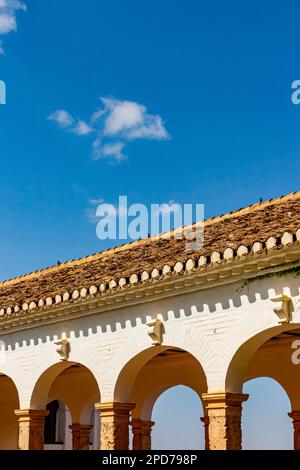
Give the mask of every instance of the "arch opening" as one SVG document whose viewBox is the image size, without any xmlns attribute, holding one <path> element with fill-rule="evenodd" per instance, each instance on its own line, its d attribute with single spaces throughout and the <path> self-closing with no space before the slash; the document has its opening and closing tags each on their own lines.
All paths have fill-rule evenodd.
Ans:
<svg viewBox="0 0 300 470">
<path fill-rule="evenodd" d="M 167 417 L 163 418 L 162 422 L 153 423 L 153 408 L 165 398 L 159 398 L 166 393 L 178 395 L 175 407 L 172 412 L 172 416 L 179 415 L 177 422 L 178 435 L 183 434 L 180 430 L 183 424 L 187 428 L 193 423 L 190 434 L 194 434 L 192 429 L 197 428 L 195 442 L 186 448 L 201 448 L 204 440 L 203 436 L 204 430 L 200 419 L 203 415 L 201 400 L 201 395 L 207 391 L 207 383 L 204 371 L 198 360 L 190 353 L 180 348 L 163 346 L 152 348 L 142 352 L 129 361 L 122 370 L 117 381 L 115 391 L 115 401 L 132 403 L 135 405 L 131 413 L 133 425 L 132 447 L 136 450 L 139 448 L 146 449 L 151 447 L 151 429 L 154 423 L 154 428 L 163 430 Z M 138 441 L 136 429 L 140 426 L 148 428 L 144 442 L 147 447 L 136 447 L 143 445 L 142 440 Z M 183 443 L 175 442 L 172 447 L 170 442 L 166 448 L 174 449 L 185 448 L 188 442 Z M 193 412 L 189 407 L 190 403 L 198 402 L 193 407 Z M 182 392 L 185 397 L 186 405 L 182 404 Z M 158 431 L 153 431 L 156 436 Z"/>
<path fill-rule="evenodd" d="M 0 443 L 0 450 L 14 450 L 18 449 L 18 419 L 14 412 L 14 411 L 20 407 L 19 402 L 19 397 L 16 385 L 11 378 L 4 374 L 0 374 L 0 418 L 1 422 Z"/>
<path fill-rule="evenodd" d="M 285 390 L 279 382 L 269 377 L 257 377 L 246 382 L 244 386 L 245 393 L 249 393 L 249 399 L 243 406 L 242 424 L 243 430 L 243 449 L 248 450 L 286 450 L 293 449 L 293 435 L 292 422 L 288 415 L 290 408 L 290 400 Z"/>
<path fill-rule="evenodd" d="M 186 386 L 179 385 L 169 388 L 160 394 L 155 403 L 153 408 L 152 419 L 156 423 L 153 429 L 152 438 L 152 449 L 157 450 L 165 449 L 174 450 L 203 450 L 205 446 L 204 427 L 200 420 L 203 415 L 203 410 L 202 403 L 198 395 L 194 390 Z"/>
</svg>

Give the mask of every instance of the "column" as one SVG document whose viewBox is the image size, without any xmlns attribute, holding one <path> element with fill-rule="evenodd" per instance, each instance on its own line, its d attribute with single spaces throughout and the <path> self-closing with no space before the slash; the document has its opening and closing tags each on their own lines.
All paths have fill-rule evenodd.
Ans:
<svg viewBox="0 0 300 470">
<path fill-rule="evenodd" d="M 209 450 L 209 418 L 206 414 L 206 416 L 200 418 L 204 425 L 205 441 L 205 450 Z"/>
<path fill-rule="evenodd" d="M 208 428 L 209 450 L 240 450 L 242 442 L 241 433 L 241 423 L 242 403 L 248 399 L 248 395 L 237 393 L 232 393 L 224 392 L 222 393 L 208 393 L 202 395 L 203 400 L 206 407 L 209 421 L 208 424 Z"/>
<path fill-rule="evenodd" d="M 90 446 L 90 442 L 89 435 L 90 437 L 90 432 L 93 427 L 92 425 L 83 425 L 78 423 L 74 423 L 68 427 L 70 428 L 72 432 L 72 446 L 73 450 L 89 450 Z"/>
<path fill-rule="evenodd" d="M 155 423 L 152 421 L 145 421 L 136 419 L 138 420 L 132 420 L 131 424 L 133 436 L 133 450 L 151 450 L 151 434 L 152 428 Z"/>
<path fill-rule="evenodd" d="M 289 413 L 288 414 L 291 419 L 292 419 L 294 431 L 294 450 L 300 450 L 300 411 L 296 411 L 296 410 Z"/>
<path fill-rule="evenodd" d="M 19 450 L 43 450 L 44 446 L 44 426 L 45 418 L 48 414 L 48 410 L 42 410 L 23 409 L 19 410 L 15 410 L 15 413 L 18 418 L 19 426 Z"/>
<path fill-rule="evenodd" d="M 100 446 L 101 450 L 129 450 L 129 423 L 130 411 L 134 408 L 135 404 L 112 402 L 107 403 L 99 403 L 95 405 L 97 411 L 99 412 L 101 421 Z"/>
</svg>

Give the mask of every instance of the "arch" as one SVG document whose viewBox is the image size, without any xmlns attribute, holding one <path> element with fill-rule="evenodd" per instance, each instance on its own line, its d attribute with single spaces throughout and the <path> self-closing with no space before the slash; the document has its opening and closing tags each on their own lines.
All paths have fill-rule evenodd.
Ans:
<svg viewBox="0 0 300 470">
<path fill-rule="evenodd" d="M 14 413 L 14 410 L 19 409 L 19 394 L 15 383 L 9 376 L 0 373 L 0 419 L 1 423 L 0 442 L 0 450 L 14 450 L 18 449 L 18 422 L 17 417 Z"/>
<path fill-rule="evenodd" d="M 154 404 L 160 395 L 170 388 L 180 385 L 185 386 L 194 390 L 201 400 L 201 394 L 207 391 L 206 377 L 200 363 L 189 353 L 185 351 L 176 349 L 178 350 L 172 350 L 172 354 L 168 356 L 167 350 L 162 357 L 159 355 L 146 363 L 137 375 L 134 384 L 132 395 L 132 400 L 136 405 L 132 413 L 133 418 L 137 418 L 150 421 Z"/>
<path fill-rule="evenodd" d="M 278 380 L 268 376 L 259 376 L 245 381 L 245 392 L 249 393 L 249 399 L 243 406 L 242 424 L 243 428 L 243 448 L 251 450 L 284 449 L 293 449 L 293 432 L 291 419 L 289 418 L 288 414 L 291 403 L 290 398 L 285 388 Z"/>
<path fill-rule="evenodd" d="M 173 346 L 156 346 L 154 347 L 150 347 L 140 352 L 126 363 L 121 370 L 116 381 L 114 392 L 114 400 L 121 402 L 130 402 L 134 396 L 134 388 L 136 395 L 142 384 L 145 389 L 145 376 L 143 379 L 143 369 L 145 372 L 145 367 L 152 365 L 154 370 L 155 362 L 171 353 L 179 356 L 183 354 L 187 355 L 196 367 L 199 377 L 199 381 L 203 385 L 204 391 L 206 391 L 207 385 L 206 377 L 203 369 L 199 361 L 190 353 L 180 348 L 176 348 Z M 151 372 L 148 376 L 148 385 L 152 384 L 151 389 L 155 390 L 154 395 L 162 393 L 162 391 L 160 387 L 161 383 L 155 383 L 155 376 L 151 378 Z M 167 375 L 164 377 L 165 385 L 168 388 L 174 384 L 174 378 L 168 377 Z"/>
<path fill-rule="evenodd" d="M 36 409 L 45 409 L 48 402 L 55 400 L 61 400 L 68 408 L 72 418 L 72 422 L 80 422 L 80 418 L 81 412 L 88 400 L 92 397 L 97 397 L 96 401 L 100 401 L 100 392 L 97 381 L 91 371 L 85 366 L 76 362 L 62 361 L 51 366 L 42 373 L 35 384 L 31 398 L 31 408 Z"/>
<path fill-rule="evenodd" d="M 225 385 L 226 391 L 231 392 L 242 392 L 243 385 L 247 368 L 252 358 L 262 345 L 272 338 L 282 333 L 295 330 L 300 328 L 300 324 L 286 324 L 265 329 L 265 330 L 249 338 L 236 350 L 232 357 L 226 372 Z"/>
</svg>

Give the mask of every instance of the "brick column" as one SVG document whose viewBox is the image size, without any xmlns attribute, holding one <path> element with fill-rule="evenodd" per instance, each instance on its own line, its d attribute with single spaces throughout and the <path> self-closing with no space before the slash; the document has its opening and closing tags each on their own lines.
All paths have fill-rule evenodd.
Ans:
<svg viewBox="0 0 300 470">
<path fill-rule="evenodd" d="M 151 450 L 151 434 L 152 428 L 155 423 L 152 421 L 132 420 L 131 424 L 133 436 L 133 450 Z"/>
<path fill-rule="evenodd" d="M 44 446 L 44 427 L 45 417 L 50 413 L 46 410 L 42 410 L 23 409 L 19 410 L 15 410 L 15 413 L 18 418 L 19 428 L 19 450 L 43 450 Z"/>
<path fill-rule="evenodd" d="M 300 411 L 296 411 L 296 410 L 289 413 L 288 414 L 291 419 L 292 419 L 294 431 L 294 450 L 300 450 Z"/>
<path fill-rule="evenodd" d="M 96 410 L 99 412 L 101 421 L 100 446 L 101 450 L 129 450 L 129 423 L 130 411 L 134 408 L 135 404 L 125 403 L 109 402 L 107 403 L 99 403 L 95 405 Z"/>
<path fill-rule="evenodd" d="M 78 423 L 74 423 L 68 427 L 72 430 L 72 446 L 73 450 L 89 450 L 90 441 L 89 440 L 90 432 L 93 427 L 92 425 L 83 425 Z"/>
<path fill-rule="evenodd" d="M 240 450 L 242 442 L 241 423 L 242 403 L 248 399 L 248 395 L 236 393 L 231 393 L 226 392 L 222 393 L 217 393 L 203 394 L 202 397 L 206 407 L 209 421 L 208 424 L 208 428 L 209 450 Z"/>
</svg>

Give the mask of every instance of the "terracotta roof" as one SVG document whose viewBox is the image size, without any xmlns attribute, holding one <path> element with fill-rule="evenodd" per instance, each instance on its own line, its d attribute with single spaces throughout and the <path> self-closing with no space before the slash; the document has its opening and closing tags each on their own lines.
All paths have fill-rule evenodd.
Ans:
<svg viewBox="0 0 300 470">
<path fill-rule="evenodd" d="M 269 237 L 280 238 L 286 232 L 295 242 L 297 231 L 300 227 L 300 191 L 280 198 L 253 205 L 225 215 L 206 220 L 204 224 L 205 229 L 204 233 L 205 241 L 202 249 L 195 251 L 186 251 L 186 241 L 181 239 L 165 239 L 154 237 L 139 241 L 76 260 L 71 261 L 0 283 L 0 315 L 4 315 L 9 306 L 9 312 L 16 306 L 21 307 L 25 303 L 30 310 L 30 303 L 43 306 L 43 299 L 57 297 L 57 301 L 68 300 L 68 295 L 63 299 L 64 293 L 70 293 L 82 290 L 82 297 L 86 296 L 90 286 L 95 286 L 94 290 L 115 280 L 116 287 L 121 278 L 128 278 L 133 274 L 138 276 L 132 284 L 140 280 L 142 271 L 152 272 L 154 268 L 160 272 L 165 265 L 172 267 L 179 262 L 184 264 L 188 259 L 192 265 L 198 266 L 199 258 L 202 259 L 202 265 L 210 265 L 212 253 L 217 253 L 217 258 L 222 259 L 225 249 L 232 249 L 232 257 L 236 255 L 236 251 L 242 245 L 251 250 L 255 242 L 265 243 Z M 264 245 L 258 246 L 257 251 Z"/>
</svg>

